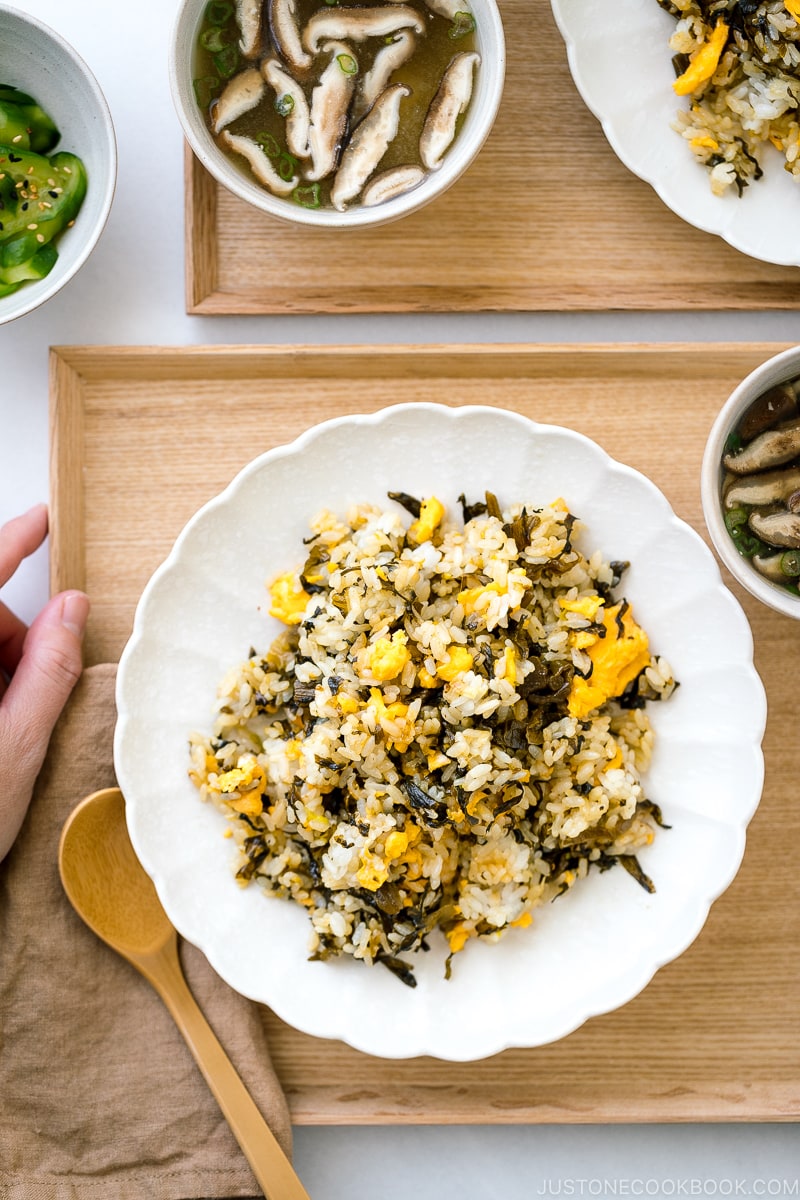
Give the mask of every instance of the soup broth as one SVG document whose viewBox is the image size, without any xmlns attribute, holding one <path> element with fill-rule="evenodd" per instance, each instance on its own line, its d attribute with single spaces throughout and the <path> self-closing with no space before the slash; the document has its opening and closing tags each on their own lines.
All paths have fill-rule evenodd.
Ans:
<svg viewBox="0 0 800 1200">
<path fill-rule="evenodd" d="M 374 175 L 396 167 L 412 165 L 421 167 L 420 140 L 428 111 L 449 64 L 457 54 L 476 50 L 475 22 L 466 5 L 452 20 L 436 14 L 420 2 L 410 4 L 425 27 L 423 34 L 415 34 L 415 46 L 409 58 L 394 71 L 387 84 L 404 84 L 411 92 L 401 100 L 398 132 L 375 167 Z M 215 108 L 227 83 L 243 71 L 274 57 L 299 82 L 308 101 L 330 56 L 320 50 L 307 72 L 292 71 L 281 57 L 271 36 L 265 2 L 261 28 L 261 46 L 255 58 L 244 58 L 239 49 L 240 34 L 233 4 L 213 2 L 208 5 L 197 43 L 194 66 L 195 92 L 210 131 L 214 134 Z M 289 199 L 306 207 L 331 208 L 331 190 L 336 170 L 316 182 L 307 181 L 308 160 L 295 158 L 287 148 L 285 115 L 281 115 L 279 98 L 268 84 L 260 103 L 225 126 L 229 133 L 247 137 L 259 144 L 284 180 L 299 176 L 300 181 Z M 347 44 L 356 83 L 342 146 L 364 114 L 358 111 L 360 81 L 371 69 L 379 52 L 394 40 L 394 33 Z M 315 12 L 346 13 L 349 8 L 392 9 L 384 0 L 365 0 L 353 5 L 337 4 L 320 6 L 319 0 L 296 0 L 296 22 L 301 33 Z M 248 164 L 240 155 L 233 153 L 216 134 L 218 145 L 246 176 L 252 177 Z M 456 122 L 456 139 L 464 118 L 462 113 Z"/>
<path fill-rule="evenodd" d="M 775 386 L 757 398 L 745 412 L 727 441 L 723 458 L 722 495 L 725 525 L 740 555 L 748 559 L 759 574 L 796 595 L 800 595 L 800 424 L 800 379 L 795 378 Z"/>
</svg>

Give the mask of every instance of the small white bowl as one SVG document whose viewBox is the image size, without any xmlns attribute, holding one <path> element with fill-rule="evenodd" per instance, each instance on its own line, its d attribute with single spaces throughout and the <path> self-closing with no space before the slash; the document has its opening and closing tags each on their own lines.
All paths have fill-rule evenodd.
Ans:
<svg viewBox="0 0 800 1200">
<path fill-rule="evenodd" d="M 491 131 L 501 100 L 505 75 L 505 42 L 503 28 L 496 0 L 469 0 L 476 24 L 476 41 L 481 60 L 471 101 L 461 127 L 440 168 L 432 172 L 413 190 L 373 207 L 363 207 L 357 203 L 343 212 L 325 208 L 311 209 L 271 194 L 232 162 L 217 144 L 208 129 L 194 94 L 192 62 L 199 32 L 208 0 L 181 0 L 170 43 L 170 81 L 173 100 L 185 137 L 195 155 L 217 182 L 246 202 L 267 213 L 293 223 L 326 228 L 362 228 L 380 225 L 417 211 L 448 189 L 471 164 Z"/>
<path fill-rule="evenodd" d="M 87 259 L 104 229 L 113 199 L 117 170 L 117 151 L 112 121 L 104 95 L 87 65 L 62 37 L 40 21 L 0 2 L 0 82 L 10 84 L 31 95 L 55 122 L 62 136 L 52 152 L 69 151 L 84 161 L 88 180 L 87 193 L 73 226 L 63 231 L 55 241 L 59 258 L 46 278 L 27 282 L 11 295 L 0 298 L 0 324 L 6 323 L 36 308 L 57 293 L 76 273 Z"/>
<path fill-rule="evenodd" d="M 748 559 L 740 555 L 726 527 L 721 493 L 723 476 L 722 458 L 728 437 L 735 430 L 744 414 L 757 398 L 777 384 L 800 377 L 800 346 L 795 346 L 775 355 L 755 369 L 738 385 L 718 414 L 707 441 L 701 469 L 701 496 L 705 522 L 718 555 L 734 577 L 749 593 L 774 610 L 800 620 L 800 598 L 757 572 Z"/>
</svg>

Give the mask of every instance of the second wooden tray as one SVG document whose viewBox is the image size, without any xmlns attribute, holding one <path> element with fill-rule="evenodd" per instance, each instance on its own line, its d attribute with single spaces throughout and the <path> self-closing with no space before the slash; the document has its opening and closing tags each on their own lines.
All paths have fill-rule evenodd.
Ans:
<svg viewBox="0 0 800 1200">
<path fill-rule="evenodd" d="M 445 195 L 419 213 L 376 231 L 340 233 L 296 227 L 262 214 L 220 187 L 186 149 L 186 284 L 189 313 L 226 314 L 649 309 L 767 309 L 800 307 L 800 271 L 747 258 L 718 238 L 684 223 L 619 162 L 574 86 L 548 0 L 500 0 L 508 49 L 506 87 L 496 127 L 470 170 Z"/>
<path fill-rule="evenodd" d="M 94 600 L 86 644 L 86 662 L 116 661 L 130 630 L 141 589 L 189 517 L 257 453 L 291 440 L 317 421 L 350 412 L 370 412 L 403 399 L 494 405 L 579 430 L 598 441 L 611 455 L 646 473 L 665 492 L 677 514 L 703 532 L 698 483 L 703 444 L 714 415 L 735 384 L 778 346 L 669 346 L 400 347 L 64 348 L 52 354 L 52 587 L 86 587 Z M 266 1012 L 271 1050 L 296 1123 L 428 1122 L 447 1123 L 774 1120 L 800 1117 L 800 879 L 797 850 L 800 840 L 796 698 L 800 648 L 797 625 L 737 591 L 754 629 L 757 667 L 767 689 L 770 714 L 765 738 L 766 782 L 762 803 L 749 828 L 744 863 L 729 890 L 715 903 L 699 939 L 679 958 L 662 969 L 638 997 L 614 1013 L 594 1019 L 562 1041 L 533 1050 L 511 1050 L 479 1062 L 456 1064 L 421 1058 L 396 1063 L 373 1059 L 342 1044 L 304 1036 Z"/>
</svg>

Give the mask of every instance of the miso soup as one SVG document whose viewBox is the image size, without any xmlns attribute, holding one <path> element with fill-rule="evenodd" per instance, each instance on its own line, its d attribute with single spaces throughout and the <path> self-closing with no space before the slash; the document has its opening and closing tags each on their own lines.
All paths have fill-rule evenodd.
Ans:
<svg viewBox="0 0 800 1200">
<path fill-rule="evenodd" d="M 400 95 L 396 134 L 374 148 L 364 183 L 396 168 L 416 166 L 413 177 L 418 183 L 428 171 L 419 147 L 428 114 L 448 68 L 457 56 L 469 55 L 470 61 L 460 75 L 471 74 L 467 94 L 458 105 L 451 95 L 436 102 L 439 115 L 444 108 L 451 127 L 444 132 L 444 156 L 458 135 L 480 65 L 476 53 L 475 22 L 467 3 L 453 2 L 451 19 L 435 12 L 420 0 L 388 5 L 384 0 L 363 0 L 357 4 L 320 4 L 318 0 L 296 0 L 293 21 L 301 39 L 316 14 L 327 14 L 334 24 L 360 20 L 359 15 L 374 10 L 386 15 L 387 22 L 413 12 L 416 25 L 364 38 L 322 37 L 316 54 L 307 50 L 310 67 L 292 66 L 280 52 L 270 29 L 270 0 L 262 5 L 257 52 L 247 58 L 243 53 L 235 4 L 213 0 L 207 6 L 197 43 L 194 67 L 195 92 L 209 128 L 224 152 L 246 175 L 293 202 L 311 208 L 333 208 L 331 194 L 336 175 L 355 132 L 371 109 L 362 91 L 378 56 L 398 41 L 401 31 L 404 47 L 413 39 L 408 55 L 385 80 L 382 91 L 402 83 L 409 93 Z M 271 59 L 277 60 L 303 94 L 298 99 L 309 106 L 311 123 L 320 108 L 314 94 L 327 67 L 332 63 L 332 52 L 325 49 L 329 41 L 345 43 L 336 56 L 342 72 L 353 77 L 345 87 L 352 89 L 342 117 L 331 168 L 321 175 L 311 154 L 292 153 L 287 144 L 287 121 L 295 106 L 291 95 L 281 93 L 263 79 L 260 68 Z M 263 165 L 282 182 L 280 191 L 252 172 L 247 159 L 224 144 L 242 136 L 259 147 L 268 161 Z M 257 101 L 215 131 L 215 125 L 220 119 L 220 101 L 227 112 L 232 94 L 241 85 L 247 71 L 261 93 Z M 346 206 L 360 203 L 361 187 Z M 360 126 L 361 141 L 365 141 L 365 125 Z M 439 8 L 444 0 L 429 0 Z"/>
</svg>

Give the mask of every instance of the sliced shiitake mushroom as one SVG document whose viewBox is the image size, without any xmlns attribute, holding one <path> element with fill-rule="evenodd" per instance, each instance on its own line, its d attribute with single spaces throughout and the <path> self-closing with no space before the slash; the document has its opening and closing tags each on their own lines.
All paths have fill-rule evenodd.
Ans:
<svg viewBox="0 0 800 1200">
<path fill-rule="evenodd" d="M 723 459 L 724 466 L 734 474 L 745 475 L 783 465 L 800 454 L 800 418 L 789 423 L 766 431 L 751 440 L 740 452 L 726 454 Z"/>
<path fill-rule="evenodd" d="M 771 388 L 757 399 L 746 412 L 739 425 L 739 432 L 744 442 L 748 442 L 763 432 L 799 415 L 796 394 L 792 384 L 787 382 Z"/>
<path fill-rule="evenodd" d="M 755 506 L 762 506 L 779 503 L 787 503 L 793 495 L 800 494 L 800 466 L 794 466 L 768 472 L 761 472 L 742 477 L 733 477 L 724 489 L 723 495 L 725 508 L 729 510 L 743 504 Z"/>
<path fill-rule="evenodd" d="M 791 512 L 785 509 L 780 509 L 771 512 L 751 511 L 748 520 L 748 524 L 753 533 L 763 541 L 773 546 L 800 549 L 800 513 Z"/>
</svg>

